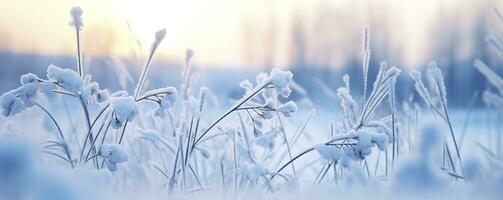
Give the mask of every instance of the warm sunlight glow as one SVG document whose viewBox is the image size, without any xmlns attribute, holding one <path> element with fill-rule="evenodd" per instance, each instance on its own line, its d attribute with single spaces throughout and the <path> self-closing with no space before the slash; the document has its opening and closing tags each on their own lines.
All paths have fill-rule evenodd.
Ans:
<svg viewBox="0 0 503 200">
<path fill-rule="evenodd" d="M 442 19 L 439 11 L 447 12 L 454 1 L 439 2 L 434 0 L 414 1 L 410 0 L 398 1 L 385 0 L 375 1 L 362 0 L 352 2 L 323 0 L 311 1 L 293 0 L 215 0 L 211 1 L 201 0 L 92 0 L 72 2 L 64 0 L 24 0 L 21 7 L 19 1 L 0 1 L 0 49 L 23 52 L 33 52 L 57 55 L 73 53 L 75 40 L 73 30 L 67 25 L 70 18 L 68 10 L 75 5 L 79 5 L 84 9 L 83 49 L 86 56 L 100 56 L 141 57 L 145 55 L 153 38 L 153 33 L 162 27 L 167 29 L 166 39 L 159 49 L 159 57 L 172 60 L 180 60 L 186 48 L 191 48 L 196 52 L 195 63 L 212 67 L 279 66 L 290 65 L 299 46 L 305 41 L 304 57 L 315 64 L 338 66 L 346 64 L 341 59 L 360 55 L 359 50 L 362 26 L 372 24 L 371 30 L 384 30 L 390 40 L 388 45 L 400 50 L 400 62 L 413 65 L 424 61 L 428 55 L 425 42 L 432 34 L 428 27 Z M 373 31 L 372 38 L 380 37 L 379 32 Z M 380 20 L 375 20 L 373 16 L 378 16 Z M 293 30 L 303 30 L 297 33 Z"/>
</svg>

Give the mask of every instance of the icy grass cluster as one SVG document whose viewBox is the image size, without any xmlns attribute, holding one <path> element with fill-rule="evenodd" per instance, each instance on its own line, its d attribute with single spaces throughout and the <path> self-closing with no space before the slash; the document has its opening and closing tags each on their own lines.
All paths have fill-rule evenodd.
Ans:
<svg viewBox="0 0 503 200">
<path fill-rule="evenodd" d="M 431 62 L 427 68 L 428 79 L 427 79 L 433 93 L 430 93 L 430 91 L 425 85 L 422 80 L 422 76 L 420 72 L 416 71 L 412 71 L 410 74 L 412 78 L 415 82 L 415 86 L 416 90 L 421 97 L 427 105 L 431 108 L 434 113 L 446 123 L 449 127 L 451 143 L 450 145 L 448 141 L 445 141 L 444 156 L 444 165 L 448 159 L 450 165 L 448 169 L 453 171 L 449 172 L 457 176 L 463 176 L 464 172 L 463 168 L 463 164 L 458 141 L 454 133 L 447 106 L 447 94 L 443 76 L 441 70 L 437 66 L 435 62 Z M 456 160 L 460 164 L 458 165 L 456 164 Z M 445 166 L 441 166 L 444 168 L 448 168 Z"/>
<path fill-rule="evenodd" d="M 341 107 L 344 114 L 344 118 L 334 130 L 337 134 L 332 136 L 331 140 L 323 144 L 316 145 L 304 152 L 313 150 L 317 151 L 322 158 L 329 161 L 327 169 L 334 165 L 334 169 L 339 164 L 345 168 L 351 167 L 355 161 L 366 161 L 367 157 L 371 155 L 373 146 L 377 146 L 379 150 L 387 152 L 389 150 L 394 152 L 396 148 L 388 149 L 388 143 L 395 142 L 394 131 L 396 128 L 395 124 L 388 120 L 391 116 L 384 116 L 380 119 L 370 120 L 375 113 L 376 108 L 381 104 L 385 97 L 392 98 L 396 79 L 401 71 L 394 67 L 390 67 L 384 62 L 381 63 L 379 71 L 371 93 L 368 99 L 362 97 L 362 103 L 363 107 L 360 108 L 350 93 L 349 80 L 349 76 L 344 76 L 343 79 L 345 86 L 338 89 L 337 94 L 341 101 Z M 385 173 L 387 176 L 388 170 L 388 158 L 386 157 L 386 169 Z M 320 177 L 319 182 L 323 179 L 324 175 Z M 393 99 L 389 101 L 394 105 Z"/>
<path fill-rule="evenodd" d="M 160 88 L 143 92 L 153 56 L 167 33 L 164 29 L 157 32 L 135 88 L 122 88 L 133 91 L 132 95 L 123 90 L 111 93 L 92 80 L 91 76 L 84 74 L 78 47 L 76 71 L 51 65 L 47 69 L 46 79 L 30 73 L 21 76 L 21 86 L 0 96 L 0 108 L 4 117 L 12 117 L 24 111 L 33 116 L 41 113 L 31 112 L 27 108 L 35 107 L 41 110 L 52 128 L 47 131 L 57 133 L 57 139 L 49 134 L 36 150 L 16 140 L 0 138 L 0 199 L 22 199 L 25 193 L 37 199 L 98 199 L 82 190 L 80 182 L 91 176 L 97 190 L 114 195 L 105 198 L 149 198 L 153 196 L 186 197 L 198 197 L 215 193 L 217 198 L 263 197 L 285 193 L 302 194 L 314 178 L 314 184 L 343 190 L 348 193 L 360 187 L 367 191 L 369 187 L 390 183 L 392 191 L 424 191 L 447 187 L 451 182 L 481 185 L 491 194 L 503 185 L 503 176 L 490 174 L 492 168 L 482 166 L 477 158 L 463 164 L 447 108 L 447 95 L 441 70 L 433 62 L 427 66 L 428 85 L 424 84 L 420 72 L 414 71 L 410 74 L 415 83 L 415 89 L 433 112 L 449 126 L 450 140 L 445 140 L 446 131 L 436 124 L 423 126 L 419 145 L 414 141 L 417 136 L 412 129 L 405 129 L 404 125 L 419 127 L 420 107 L 411 100 L 404 102 L 404 110 L 398 105 L 395 91 L 400 70 L 381 62 L 374 84 L 369 87 L 370 50 L 368 28 L 364 34 L 362 73 L 363 86 L 359 99 L 354 97 L 355 90 L 350 88 L 350 76 L 343 76 L 344 85 L 336 90 L 334 96 L 338 97 L 342 114 L 339 120 L 331 124 L 330 132 L 326 134 L 317 129 L 316 137 L 327 136 L 328 140 L 318 144 L 312 142 L 306 129 L 315 112 L 311 111 L 299 126 L 292 118 L 299 108 L 290 96 L 295 85 L 292 72 L 274 68 L 268 73 L 259 73 L 253 82 L 246 79 L 238 85 L 244 90 L 241 98 L 234 101 L 228 110 L 218 115 L 209 115 L 208 105 L 214 98 L 210 89 L 203 87 L 195 92 L 199 74 L 192 72 L 191 61 L 195 53 L 188 48 L 179 86 Z M 500 93 L 484 92 L 484 99 L 492 105 L 503 105 L 503 80 L 481 61 L 476 61 L 475 66 Z M 70 181 L 46 178 L 51 174 L 39 169 L 39 164 L 54 166 L 81 176 L 65 175 Z M 71 10 L 72 24 L 76 29 L 78 46 L 79 33 L 83 26 L 81 9 L 76 7 Z M 70 108 L 58 102 L 77 102 Z M 404 153 L 413 158 L 401 160 Z M 496 156 L 494 160 L 500 165 L 501 159 Z M 61 113 L 66 113 L 66 119 L 62 120 Z M 318 154 L 308 156 L 311 151 Z"/>
</svg>

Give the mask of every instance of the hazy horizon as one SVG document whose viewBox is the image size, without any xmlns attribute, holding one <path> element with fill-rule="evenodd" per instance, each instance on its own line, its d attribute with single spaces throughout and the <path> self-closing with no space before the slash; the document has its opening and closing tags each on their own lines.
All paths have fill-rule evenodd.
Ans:
<svg viewBox="0 0 503 200">
<path fill-rule="evenodd" d="M 305 1 L 268 0 L 252 1 L 247 0 L 231 1 L 226 0 L 210 1 L 162 1 L 150 0 L 139 2 L 125 0 L 100 0 L 78 1 L 52 0 L 45 1 L 26 0 L 22 1 L 0 1 L 0 49 L 12 52 L 33 53 L 48 55 L 73 55 L 75 51 L 75 32 L 68 24 L 70 20 L 68 9 L 74 5 L 80 5 L 84 10 L 84 27 L 82 33 L 82 48 L 85 56 L 116 57 L 144 57 L 153 38 L 154 32 L 162 27 L 167 29 L 166 42 L 161 46 L 157 56 L 159 60 L 182 61 L 186 47 L 192 49 L 197 53 L 194 62 L 202 66 L 249 67 L 292 66 L 301 54 L 303 60 L 314 65 L 327 65 L 334 68 L 347 64 L 351 58 L 360 56 L 362 32 L 364 26 L 368 25 L 370 29 L 373 53 L 377 53 L 391 62 L 411 66 L 423 65 L 436 58 L 432 53 L 435 43 L 446 42 L 441 36 L 456 32 L 464 43 L 459 45 L 458 56 L 467 57 L 473 52 L 470 44 L 480 41 L 470 41 L 475 30 L 475 16 L 485 12 L 491 13 L 491 8 L 499 6 L 491 1 L 476 1 L 462 2 L 453 0 L 445 1 L 428 0 L 424 1 L 392 1 L 388 0 L 330 1 L 325 0 Z M 453 21 L 462 20 L 466 22 L 464 26 L 453 27 Z M 440 26 L 447 23 L 452 25 Z"/>
</svg>

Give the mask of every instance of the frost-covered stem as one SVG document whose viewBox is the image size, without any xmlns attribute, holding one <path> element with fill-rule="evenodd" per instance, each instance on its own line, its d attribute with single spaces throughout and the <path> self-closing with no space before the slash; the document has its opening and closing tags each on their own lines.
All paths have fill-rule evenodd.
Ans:
<svg viewBox="0 0 503 200">
<path fill-rule="evenodd" d="M 169 193 L 171 196 L 172 190 L 173 192 L 174 185 L 176 181 L 176 174 L 178 162 L 180 152 L 180 148 L 176 148 L 178 149 L 175 157 L 175 161 L 173 167 L 172 174 L 169 181 Z"/>
<path fill-rule="evenodd" d="M 368 79 L 368 73 L 370 58 L 371 51 L 370 48 L 369 34 L 369 30 L 367 26 L 364 27 L 363 42 L 363 48 L 362 46 L 363 52 L 362 70 L 363 74 L 363 94 L 361 102 L 361 106 L 363 109 L 363 107 L 366 102 L 367 87 Z"/>
<path fill-rule="evenodd" d="M 184 165 L 187 165 L 189 156 L 189 152 L 190 144 L 192 136 L 190 135 L 192 135 L 192 131 L 194 123 L 194 117 L 192 117 L 191 120 L 188 132 L 187 136 L 188 134 L 186 145 L 186 149 Z"/>
<path fill-rule="evenodd" d="M 368 165 L 367 159 L 365 158 L 364 157 L 363 164 L 367 173 L 367 176 L 370 180 L 371 177 Z"/>
<path fill-rule="evenodd" d="M 368 73 L 370 58 L 371 50 L 369 49 L 364 49 L 364 59 L 362 64 L 363 70 L 363 93 L 361 105 L 364 106 L 366 99 L 367 92 L 368 78 Z"/>
<path fill-rule="evenodd" d="M 335 168 L 334 162 L 330 162 L 328 165 L 328 166 L 323 172 L 317 182 L 317 184 L 320 184 L 328 172 L 332 166 L 333 164 Z"/>
<path fill-rule="evenodd" d="M 51 120 L 55 125 L 57 129 L 64 147 L 64 151 L 70 164 L 73 170 L 74 167 L 73 160 L 71 157 L 69 150 L 68 145 L 65 139 L 61 129 L 59 125 L 55 119 L 49 111 L 42 106 L 36 102 L 33 103 L 42 110 L 49 116 Z"/>
<path fill-rule="evenodd" d="M 194 177 L 197 183 L 200 187 L 204 194 L 205 190 L 205 189 L 200 181 L 200 180 L 196 172 L 190 164 L 188 166 Z"/>
<path fill-rule="evenodd" d="M 127 120 L 124 124 L 121 134 L 118 144 L 122 144 L 121 143 L 123 139 L 123 137 L 125 133 L 126 128 L 128 124 L 128 122 Z"/>
<path fill-rule="evenodd" d="M 460 144 L 459 145 L 461 150 L 463 143 L 465 136 L 468 125 L 473 108 L 477 99 L 479 95 L 479 91 L 476 91 L 469 103 L 468 107 L 468 111 L 464 122 L 463 127 L 461 134 L 460 140 Z"/>
<path fill-rule="evenodd" d="M 252 98 L 257 94 L 263 89 L 271 84 L 272 83 L 268 82 L 259 87 L 253 92 L 244 98 L 242 99 L 235 105 L 231 108 L 219 118 L 208 127 L 198 138 L 195 143 L 194 148 L 205 135 L 215 126 L 222 120 L 237 109 L 242 105 Z"/>
<path fill-rule="evenodd" d="M 95 141 L 94 139 L 86 155 L 85 159 L 87 160 L 93 148 L 94 150 L 96 146 L 95 147 L 96 142 L 105 125 L 106 124 L 107 124 L 106 129 L 104 132 L 103 138 L 102 140 L 103 142 L 106 137 L 106 133 L 108 132 L 108 128 L 111 124 L 112 120 L 111 121 L 110 119 L 108 123 L 106 123 L 107 120 L 105 120 L 105 121 L 100 127 L 96 136 L 96 137 Z"/>
<path fill-rule="evenodd" d="M 291 144 L 291 149 L 296 144 L 301 135 L 304 131 L 307 126 L 315 113 L 315 109 L 312 109 L 309 113 L 306 119 L 296 131 L 296 132 L 293 137 L 290 141 L 292 141 Z M 288 152 L 284 152 L 280 157 L 279 161 L 273 166 L 278 167 L 281 163 L 281 162 Z"/>
<path fill-rule="evenodd" d="M 391 116 L 392 122 L 392 171 L 395 165 L 395 150 L 396 146 L 395 129 L 395 115 L 393 111 Z"/>
<path fill-rule="evenodd" d="M 389 148 L 387 148 L 385 152 L 385 177 L 388 178 L 388 173 L 389 169 L 388 164 L 389 166 L 389 160 L 388 162 L 389 157 L 388 154 Z"/>
<path fill-rule="evenodd" d="M 297 155 L 297 156 L 294 157 L 289 161 L 277 170 L 276 173 L 279 173 L 285 168 L 292 163 L 297 159 L 310 152 L 314 150 L 315 149 L 314 147 L 310 147 Z M 355 134 L 337 134 L 339 135 L 335 135 L 333 139 L 323 144 L 326 145 L 333 145 L 333 142 L 339 141 L 341 140 L 353 138 L 358 136 Z M 359 126 L 354 129 L 354 132 L 356 132 L 363 126 Z M 274 174 L 270 179 L 272 180 L 275 176 Z"/>
<path fill-rule="evenodd" d="M 79 28 L 76 28 L 76 35 L 77 53 L 77 60 L 78 72 L 79 76 L 83 77 L 84 75 L 82 63 L 82 58 L 81 60 L 82 55 L 81 55 L 80 38 L 80 32 Z"/>
<path fill-rule="evenodd" d="M 93 136 L 91 124 L 90 119 L 89 111 L 83 98 L 82 95 L 78 94 L 77 95 L 79 101 L 84 112 L 84 115 L 86 120 L 86 124 L 88 129 L 86 129 L 90 132 L 89 137 L 90 142 L 92 142 L 94 140 L 94 136 Z M 95 154 L 96 153 L 96 149 L 93 149 L 93 153 Z M 95 164 L 97 165 L 97 157 L 95 160 Z"/>
<path fill-rule="evenodd" d="M 149 56 L 145 65 L 140 76 L 140 78 L 134 91 L 134 100 L 138 100 L 138 99 L 146 78 L 146 76 L 150 67 L 153 56 L 155 52 L 155 48 L 153 48 L 150 52 Z"/>
<path fill-rule="evenodd" d="M 367 118 L 371 115 L 374 110 L 380 103 L 387 94 L 389 91 L 389 87 L 385 84 L 380 84 L 380 86 L 376 90 L 372 92 L 370 97 L 368 101 L 362 109 L 363 109 L 361 117 L 358 126 L 363 126 Z M 389 76 L 384 80 L 380 81 L 380 83 L 384 83 L 388 81 L 388 80 L 393 77 Z"/>
<path fill-rule="evenodd" d="M 290 160 L 293 158 L 292 155 L 290 145 L 286 136 L 285 129 L 283 123 L 281 119 L 281 117 L 278 112 L 276 112 L 278 119 L 280 123 L 280 128 L 286 145 Z M 297 182 L 298 178 L 294 164 L 292 162 L 292 170 L 295 177 L 296 181 Z M 298 188 L 299 189 L 297 184 L 296 183 L 296 188 L 298 192 Z"/>
<path fill-rule="evenodd" d="M 310 148 L 309 148 L 300 153 L 296 156 L 291 159 L 276 171 L 276 173 L 271 176 L 270 179 L 271 180 L 279 173 L 285 168 L 299 158 L 308 153 L 314 150 L 314 148 L 312 147 Z"/>
<path fill-rule="evenodd" d="M 459 148 L 455 137 L 451 121 L 447 109 L 447 105 L 444 99 L 445 98 L 440 98 L 445 115 L 446 121 L 449 127 L 450 133 L 456 150 L 456 154 L 458 158 L 460 166 L 461 171 L 463 176 L 464 176 L 463 164 L 462 161 Z M 437 81 L 437 86 L 440 93 L 440 96 L 443 97 L 444 95 L 438 82 Z"/>
<path fill-rule="evenodd" d="M 181 188 L 182 192 L 185 192 L 186 188 L 186 172 L 185 167 L 186 169 L 184 162 L 183 164 L 184 160 L 183 143 L 182 135 L 180 135 L 179 140 L 179 145 L 181 158 L 182 164 L 181 162 L 182 175 L 182 179 Z"/>
<path fill-rule="evenodd" d="M 240 113 L 238 113 L 239 121 L 240 119 L 240 124 L 243 130 L 243 135 L 245 142 L 244 140 L 247 150 L 248 156 L 249 156 L 252 163 L 255 163 L 254 155 L 253 155 L 251 150 L 250 152 L 251 147 L 250 146 L 250 141 L 248 137 L 248 134 L 245 127 L 245 124 L 242 117 Z"/>
<path fill-rule="evenodd" d="M 366 106 L 370 108 L 366 110 L 366 115 L 362 115 L 362 117 L 360 121 L 359 126 L 364 126 L 370 116 L 372 115 L 374 111 L 380 103 L 385 98 L 389 91 L 390 90 L 386 90 L 378 94 L 380 96 L 376 97 L 377 100 L 372 104 Z"/>
<path fill-rule="evenodd" d="M 261 172 L 261 176 L 258 178 L 262 177 L 264 179 L 265 183 L 265 185 L 267 186 L 267 190 L 268 188 L 270 192 L 274 193 L 275 190 L 274 189 L 272 185 L 271 180 L 266 177 L 266 174 L 262 173 Z M 276 175 L 275 173 L 274 175 Z"/>
<path fill-rule="evenodd" d="M 221 182 L 222 195 L 225 195 L 226 190 L 225 187 L 225 174 L 224 170 L 223 159 L 221 159 L 219 163 L 220 168 Z"/>
<path fill-rule="evenodd" d="M 502 143 L 501 139 L 502 139 L 501 127 L 501 123 L 498 123 L 497 128 L 498 132 L 497 130 L 498 135 L 497 133 L 496 138 L 496 154 L 497 156 L 501 156 L 502 151 L 501 146 L 502 148 Z M 500 122 L 501 120 L 501 111 L 497 111 L 497 121 Z"/>
<path fill-rule="evenodd" d="M 454 145 L 456 150 L 456 155 L 458 158 L 460 164 L 460 168 L 463 175 L 464 175 L 463 165 L 461 157 L 458 146 L 456 139 L 454 135 L 452 124 L 450 121 L 449 117 L 449 113 L 448 115 L 447 110 L 445 110 L 446 114 L 447 123 L 449 127 L 450 133 L 453 140 Z M 447 153 L 450 154 L 450 152 Z M 448 146 L 447 149 L 448 151 Z"/>
<path fill-rule="evenodd" d="M 234 132 L 233 135 L 233 157 L 234 161 L 233 178 L 233 194 L 235 198 L 237 195 L 237 180 L 238 174 L 237 176 L 238 166 L 237 154 L 236 145 L 236 132 Z"/>
<path fill-rule="evenodd" d="M 91 130 L 91 125 L 89 111 L 84 101 L 84 100 L 81 95 L 78 95 L 79 100 L 83 109 L 85 115 L 86 123 L 88 130 Z M 92 137 L 92 133 L 91 132 L 90 137 Z M 91 139 L 92 141 L 92 138 Z"/>
<path fill-rule="evenodd" d="M 89 134 L 93 134 L 92 133 L 91 131 L 94 126 L 103 113 L 108 109 L 110 105 L 108 103 L 98 114 L 95 119 L 94 119 L 88 132 L 86 135 L 83 146 L 81 152 L 80 157 L 80 161 L 82 161 L 84 151 L 87 144 L 88 138 L 93 137 Z M 89 141 L 92 142 L 94 141 Z"/>
<path fill-rule="evenodd" d="M 379 151 L 377 152 L 377 156 L 376 163 L 374 169 L 374 173 L 372 174 L 374 174 L 373 178 L 375 181 L 376 175 L 377 177 L 378 168 L 380 163 L 381 157 L 381 151 Z"/>
<path fill-rule="evenodd" d="M 447 143 L 444 143 L 444 157 L 445 155 L 448 159 L 450 163 L 454 173 L 457 173 L 457 171 L 453 160 L 452 157 L 450 150 L 448 147 Z M 443 164 L 445 167 L 445 157 L 444 160 L 444 164 Z"/>
<path fill-rule="evenodd" d="M 161 95 L 170 94 L 170 92 L 159 92 L 155 93 L 147 95 L 140 97 L 134 101 L 138 102 L 144 100 L 148 100 L 149 97 L 153 97 Z"/>
</svg>

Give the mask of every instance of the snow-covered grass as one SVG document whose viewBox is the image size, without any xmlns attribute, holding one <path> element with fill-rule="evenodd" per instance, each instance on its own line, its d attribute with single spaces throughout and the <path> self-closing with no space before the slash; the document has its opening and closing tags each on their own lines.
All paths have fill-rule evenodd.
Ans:
<svg viewBox="0 0 503 200">
<path fill-rule="evenodd" d="M 268 73 L 259 73 L 254 81 L 244 80 L 239 85 L 243 90 L 243 96 L 233 102 L 226 111 L 212 108 L 213 95 L 209 87 L 195 88 L 198 76 L 191 68 L 192 50 L 187 50 L 184 68 L 180 84 L 146 91 L 149 69 L 156 50 L 166 34 L 165 29 L 157 32 L 136 85 L 132 95 L 125 91 L 110 91 L 94 82 L 81 63 L 80 47 L 78 47 L 76 70 L 50 65 L 44 77 L 29 73 L 21 76 L 19 87 L 1 95 L 0 102 L 2 116 L 0 143 L 0 199 L 154 199 L 177 198 L 241 199 L 372 198 L 450 198 L 501 198 L 503 183 L 503 151 L 501 133 L 485 133 L 486 128 L 477 129 L 477 134 L 465 134 L 471 117 L 480 116 L 480 112 L 472 113 L 469 107 L 465 123 L 453 122 L 447 104 L 448 95 L 444 83 L 442 71 L 433 63 L 428 64 L 426 85 L 420 72 L 414 71 L 409 74 L 415 82 L 415 91 L 409 91 L 420 98 L 399 102 L 396 97 L 397 77 L 401 75 L 401 70 L 382 61 L 374 82 L 368 84 L 370 54 L 369 31 L 365 27 L 364 36 L 362 74 L 364 82 L 362 90 L 354 91 L 349 75 L 341 77 L 344 83 L 335 93 L 341 108 L 340 118 L 314 121 L 315 116 L 339 111 L 317 111 L 299 107 L 290 97 L 291 93 L 303 89 L 294 82 L 294 76 L 291 72 L 275 68 Z M 499 92 L 484 91 L 482 98 L 490 108 L 500 111 L 503 104 L 503 79 L 481 61 L 477 60 L 475 66 Z M 71 10 L 72 22 L 77 34 L 77 47 L 80 41 L 79 32 L 83 30 L 82 10 L 76 7 Z M 496 126 L 502 115 L 486 118 L 488 126 Z"/>
</svg>

